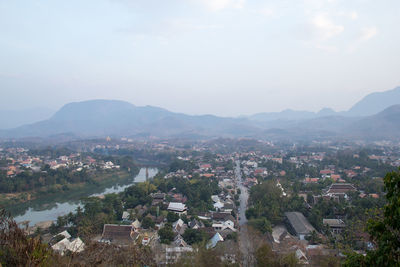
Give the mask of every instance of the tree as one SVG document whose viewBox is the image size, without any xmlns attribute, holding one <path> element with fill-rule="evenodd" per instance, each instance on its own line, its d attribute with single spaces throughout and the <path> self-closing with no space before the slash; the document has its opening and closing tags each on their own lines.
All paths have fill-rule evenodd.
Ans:
<svg viewBox="0 0 400 267">
<path fill-rule="evenodd" d="M 314 230 L 308 238 L 307 236 L 307 240 L 309 240 L 312 245 L 316 244 L 320 242 L 321 242 L 321 240 L 318 235 L 318 233 Z"/>
<path fill-rule="evenodd" d="M 0 266 L 51 266 L 53 259 L 53 251 L 45 244 L 41 243 L 40 238 L 30 238 L 25 234 L 23 230 L 19 228 L 17 224 L 4 210 L 0 210 Z"/>
<path fill-rule="evenodd" d="M 186 242 L 190 245 L 197 243 L 200 243 L 206 239 L 205 233 L 200 230 L 192 229 L 188 228 L 188 230 L 187 228 L 182 236 Z"/>
<path fill-rule="evenodd" d="M 383 212 L 383 218 L 370 219 L 368 223 L 368 231 L 374 244 L 377 249 L 368 251 L 366 256 L 355 254 L 350 254 L 345 262 L 345 266 L 399 266 L 400 260 L 400 210 L 399 206 L 400 200 L 400 169 L 396 172 L 387 173 L 384 179 L 384 188 L 387 193 L 386 196 L 387 203 L 384 207 Z"/>
<path fill-rule="evenodd" d="M 170 224 L 166 224 L 165 227 L 161 228 L 158 232 L 158 235 L 159 233 L 161 243 L 167 244 L 171 244 L 169 243 L 174 240 L 174 233 Z"/>
<path fill-rule="evenodd" d="M 249 220 L 249 225 L 250 225 L 257 229 L 263 233 L 272 233 L 272 228 L 271 224 L 266 218 L 262 217 L 261 218 L 253 219 Z"/>
<path fill-rule="evenodd" d="M 260 249 L 259 247 L 255 253 L 256 263 L 257 261 L 257 266 L 278 266 L 278 265 L 275 260 L 276 255 L 275 254 L 272 250 L 270 246 L 266 244 L 265 244 L 260 247 Z"/>
<path fill-rule="evenodd" d="M 142 226 L 144 229 L 148 229 L 153 227 L 155 226 L 155 222 L 149 217 L 145 217 L 142 221 Z"/>
<path fill-rule="evenodd" d="M 179 218 L 179 215 L 173 212 L 168 212 L 167 217 L 167 221 L 170 223 L 176 222 Z"/>
<path fill-rule="evenodd" d="M 285 254 L 279 255 L 273 251 L 271 247 L 267 244 L 263 244 L 256 250 L 255 255 L 257 266 L 270 266 L 272 267 L 277 266 L 275 267 L 286 266 L 291 267 L 298 266 L 298 261 L 294 253 Z"/>
</svg>

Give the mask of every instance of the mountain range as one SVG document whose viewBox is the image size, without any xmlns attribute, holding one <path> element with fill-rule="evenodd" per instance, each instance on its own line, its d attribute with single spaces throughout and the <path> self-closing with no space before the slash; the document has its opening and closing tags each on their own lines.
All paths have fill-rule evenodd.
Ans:
<svg viewBox="0 0 400 267">
<path fill-rule="evenodd" d="M 53 115 L 55 111 L 51 109 L 45 108 L 29 108 L 31 109 L 15 110 L 0 110 L 0 129 L 8 129 L 17 127 L 22 125 L 29 124 L 40 121 L 45 120 L 49 118 Z"/>
<path fill-rule="evenodd" d="M 219 137 L 250 137 L 276 139 L 299 139 L 303 140 L 322 138 L 355 138 L 372 140 L 381 139 L 400 139 L 400 86 L 389 91 L 367 95 L 346 112 L 336 112 L 328 108 L 316 112 L 288 110 L 272 113 L 261 113 L 239 118 L 228 118 L 209 115 L 201 115 L 197 116 L 171 112 L 163 108 L 148 106 L 136 106 L 125 101 L 109 100 L 93 100 L 66 104 L 51 117 L 40 121 L 13 128 L 0 131 L 0 137 L 7 138 L 44 137 L 63 135 L 67 134 L 77 138 L 112 136 L 137 136 L 178 137 L 182 136 L 196 138 Z"/>
</svg>

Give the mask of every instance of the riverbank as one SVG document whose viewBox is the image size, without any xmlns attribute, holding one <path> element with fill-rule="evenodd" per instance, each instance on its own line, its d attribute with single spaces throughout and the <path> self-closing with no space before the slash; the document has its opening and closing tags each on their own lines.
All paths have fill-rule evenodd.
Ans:
<svg viewBox="0 0 400 267">
<path fill-rule="evenodd" d="M 86 197 L 104 195 L 104 194 L 117 193 L 124 191 L 128 187 L 138 182 L 143 182 L 148 178 L 152 178 L 159 170 L 155 168 L 141 168 L 138 174 L 134 176 L 129 173 L 126 178 L 121 178 L 121 176 L 109 177 L 106 183 L 100 183 L 100 185 L 88 185 L 79 189 L 74 190 L 59 194 L 53 194 L 20 204 L 13 207 L 11 209 L 12 214 L 17 222 L 29 221 L 30 226 L 43 221 L 55 221 L 59 217 L 75 211 L 78 206 L 83 207 L 81 200 Z"/>
<path fill-rule="evenodd" d="M 133 174 L 124 169 L 116 171 L 93 174 L 93 178 L 91 183 L 81 183 L 60 185 L 60 184 L 43 187 L 33 191 L 7 194 L 0 194 L 0 206 L 3 207 L 13 215 L 17 215 L 25 210 L 29 207 L 38 207 L 50 201 L 57 202 L 68 200 L 79 200 L 82 196 L 82 194 L 90 193 L 92 190 L 94 194 L 100 189 L 111 186 L 116 183 L 128 183 L 132 180 L 132 176 L 138 175 L 139 171 Z"/>
</svg>

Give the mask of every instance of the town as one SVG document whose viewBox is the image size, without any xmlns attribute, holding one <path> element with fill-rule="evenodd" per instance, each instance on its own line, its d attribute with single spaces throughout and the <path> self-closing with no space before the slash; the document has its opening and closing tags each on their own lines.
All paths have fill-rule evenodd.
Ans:
<svg viewBox="0 0 400 267">
<path fill-rule="evenodd" d="M 58 185 L 71 192 L 75 187 L 69 185 L 103 173 L 137 172 L 140 162 L 151 163 L 159 169 L 155 176 L 127 187 L 122 192 L 85 197 L 77 209 L 50 222 L 31 225 L 27 222 L 18 222 L 29 236 L 37 236 L 53 250 L 61 255 L 83 255 L 94 242 L 104 246 L 128 249 L 132 247 L 149 248 L 151 262 L 158 266 L 181 264 L 211 252 L 216 265 L 220 264 L 252 266 L 257 264 L 261 266 L 276 264 L 322 266 L 329 263 L 339 266 L 350 251 L 362 254 L 375 247 L 365 229 L 368 219 L 373 217 L 372 210 L 382 208 L 385 203 L 383 187 L 383 178 L 387 172 L 395 171 L 400 165 L 399 146 L 380 144 L 323 143 L 297 144 L 267 142 L 249 139 L 221 139 L 195 142 L 170 140 L 136 141 L 125 139 L 108 139 L 65 144 L 61 147 L 31 148 L 6 144 L 0 147 L 2 196 L 47 189 Z M 60 175 L 57 171 L 64 171 L 64 180 L 55 182 L 49 178 Z M 78 174 L 83 180 L 74 179 Z"/>
</svg>

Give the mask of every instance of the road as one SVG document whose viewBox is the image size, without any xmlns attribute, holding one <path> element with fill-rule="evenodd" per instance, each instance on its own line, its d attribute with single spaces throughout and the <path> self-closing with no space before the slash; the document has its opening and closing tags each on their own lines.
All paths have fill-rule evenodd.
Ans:
<svg viewBox="0 0 400 267">
<path fill-rule="evenodd" d="M 240 200 L 239 215 L 240 219 L 239 221 L 239 225 L 241 226 L 247 223 L 247 218 L 246 220 L 245 212 L 247 208 L 248 196 L 248 189 L 244 186 L 242 182 L 242 178 L 240 166 L 240 164 L 237 160 L 236 165 L 235 172 L 237 188 L 239 188 L 241 192 L 239 200 Z"/>
<path fill-rule="evenodd" d="M 248 196 L 248 190 L 243 184 L 240 166 L 240 162 L 236 160 L 235 176 L 237 188 L 239 188 L 241 192 L 240 197 L 239 217 L 240 217 L 239 223 L 240 227 L 239 236 L 239 247 L 242 257 L 242 266 L 254 266 L 254 256 L 253 258 L 254 253 L 253 242 L 251 242 L 247 225 L 247 220 L 245 214 L 247 207 L 249 194 Z"/>
</svg>

